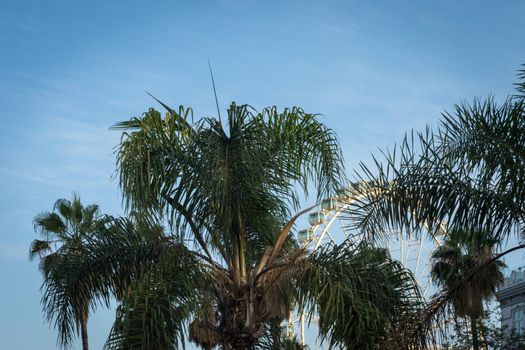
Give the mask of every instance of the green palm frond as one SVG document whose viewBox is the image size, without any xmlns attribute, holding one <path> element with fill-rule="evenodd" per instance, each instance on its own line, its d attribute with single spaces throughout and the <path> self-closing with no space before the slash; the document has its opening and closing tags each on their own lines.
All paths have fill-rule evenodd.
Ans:
<svg viewBox="0 0 525 350">
<path fill-rule="evenodd" d="M 64 234 L 67 229 L 66 223 L 62 220 L 61 216 L 56 213 L 42 212 L 35 217 L 33 221 L 34 227 L 36 231 L 40 231 L 45 236 L 53 234 L 60 237 Z"/>
<path fill-rule="evenodd" d="M 44 307 L 44 311 L 47 321 L 55 326 L 58 332 L 57 344 L 61 347 L 68 348 L 72 345 L 74 337 L 78 335 L 77 320 L 77 315 L 75 312 L 75 307 L 74 302 L 70 295 L 71 290 L 68 285 L 68 281 L 63 278 L 50 278 L 53 274 L 49 274 L 45 282 L 42 287 L 43 291 L 42 303 Z M 56 267 L 56 260 L 54 262 Z"/>
<path fill-rule="evenodd" d="M 193 285 L 188 285 L 192 278 L 200 278 L 188 270 L 167 272 L 164 268 L 161 272 L 152 270 L 142 275 L 140 279 L 133 283 L 130 288 L 130 293 L 126 295 L 117 310 L 117 317 L 105 346 L 106 349 L 179 349 L 184 342 L 186 324 L 199 296 Z"/>
<path fill-rule="evenodd" d="M 267 126 L 267 139 L 280 166 L 286 177 L 298 181 L 306 194 L 308 190 L 307 186 L 308 180 L 312 180 L 317 186 L 317 201 L 336 192 L 345 181 L 344 168 L 342 164 L 342 153 L 335 133 L 326 127 L 317 120 L 318 115 L 305 113 L 301 108 L 295 107 L 279 113 L 276 107 L 271 107 L 263 110 L 261 117 Z"/>
<path fill-rule="evenodd" d="M 319 330 L 321 339 L 328 342 L 330 348 L 344 347 L 348 349 L 374 349 L 386 336 L 390 328 L 407 313 L 412 312 L 421 301 L 415 281 L 411 273 L 398 262 L 391 260 L 386 250 L 374 248 L 366 244 L 354 245 L 347 241 L 340 246 L 330 245 L 313 254 L 310 259 L 312 263 L 302 276 L 299 285 L 299 299 L 308 315 L 319 314 Z"/>
<path fill-rule="evenodd" d="M 161 233 L 158 226 L 149 226 L 144 223 L 136 224 L 128 219 L 115 219 L 90 242 L 88 255 L 89 263 L 89 272 L 84 272 L 85 275 L 89 275 L 93 281 L 98 280 L 100 286 L 109 285 L 117 299 L 122 299 L 128 292 L 131 284 L 143 274 L 157 266 L 166 255 L 187 259 L 193 256 L 183 244 L 175 242 Z M 193 265 L 197 265 L 197 262 L 193 261 Z"/>
<path fill-rule="evenodd" d="M 495 232 L 497 240 L 517 231 L 525 212 L 523 206 L 522 194 L 525 189 L 525 137 L 525 99 L 508 98 L 501 106 L 491 98 L 482 102 L 476 101 L 470 105 L 466 103 L 456 106 L 454 114 L 444 113 L 439 129 L 407 137 L 395 151 L 385 154 L 385 163 L 376 160 L 376 170 L 363 165 L 360 179 L 371 184 L 367 193 L 363 193 L 363 198 L 354 203 L 351 212 L 356 221 L 356 227 L 371 233 L 384 231 L 386 227 L 396 227 L 410 230 L 414 228 L 422 229 L 426 224 L 432 232 L 438 232 L 440 222 L 447 222 L 449 229 L 460 229 L 467 227 Z"/>
<path fill-rule="evenodd" d="M 518 70 L 518 72 L 517 76 L 519 81 L 515 84 L 516 86 L 516 88 L 519 93 L 516 97 L 515 95 L 516 98 L 521 98 L 525 97 L 525 64 L 523 64 L 521 69 Z"/>
<path fill-rule="evenodd" d="M 139 225 L 124 219 L 116 219 L 103 237 L 96 242 L 91 270 L 94 277 L 102 280 L 104 285 L 112 285 L 116 296 L 120 301 L 114 326 L 105 346 L 110 349 L 130 348 L 137 349 L 177 349 L 182 344 L 188 319 L 202 300 L 201 290 L 209 285 L 207 268 L 188 251 L 185 246 L 174 242 L 164 235 L 150 234 L 159 228 L 147 226 L 143 223 Z"/>
<path fill-rule="evenodd" d="M 50 242 L 48 241 L 40 240 L 36 239 L 31 242 L 29 254 L 29 258 L 31 261 L 38 257 L 42 258 L 46 255 L 51 252 L 52 248 Z"/>
<path fill-rule="evenodd" d="M 44 274 L 44 281 L 42 285 L 42 303 L 47 321 L 55 325 L 58 331 L 58 345 L 64 348 L 69 348 L 72 344 L 73 338 L 79 334 L 82 320 L 86 321 L 91 311 L 95 309 L 98 302 L 104 302 L 107 306 L 109 302 L 109 293 L 103 294 L 101 289 L 89 275 L 89 263 L 87 258 L 88 252 L 84 250 L 78 250 L 67 255 L 56 253 L 45 256 L 41 262 L 41 268 Z"/>
<path fill-rule="evenodd" d="M 87 206 L 82 208 L 81 212 L 82 217 L 82 221 L 80 224 L 80 229 L 86 232 L 90 230 L 94 230 L 94 225 L 96 225 L 96 222 L 100 214 L 99 211 L 99 206 L 97 205 L 89 205 Z"/>
<path fill-rule="evenodd" d="M 44 277 L 44 279 L 53 271 L 54 267 L 60 259 L 60 255 L 55 252 L 56 253 L 50 253 L 42 256 L 39 263 L 39 268 L 42 273 L 43 273 Z M 41 290 L 43 287 L 42 285 Z"/>
<path fill-rule="evenodd" d="M 71 209 L 72 202 L 66 199 L 59 199 L 55 202 L 54 206 L 54 210 L 58 211 L 58 212 L 61 216 L 67 220 L 71 220 L 72 212 L 72 207 Z M 73 201 L 75 201 L 75 197 L 74 195 Z"/>
</svg>

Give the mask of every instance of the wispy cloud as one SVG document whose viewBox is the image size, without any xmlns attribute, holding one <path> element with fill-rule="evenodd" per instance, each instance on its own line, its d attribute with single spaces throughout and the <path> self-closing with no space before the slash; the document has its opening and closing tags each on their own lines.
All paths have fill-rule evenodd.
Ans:
<svg viewBox="0 0 525 350">
<path fill-rule="evenodd" d="M 1 162 L 0 177 L 4 182 L 4 186 L 11 184 L 18 186 L 26 185 L 28 189 L 40 185 L 63 188 L 70 190 L 86 187 L 109 186 L 111 177 L 114 171 L 114 161 L 113 148 L 118 142 L 120 136 L 116 133 L 111 133 L 106 126 L 58 117 L 53 117 L 46 120 L 44 124 L 22 130 L 17 141 L 26 146 L 22 148 L 14 144 L 8 144 L 3 148 L 4 156 Z"/>
<path fill-rule="evenodd" d="M 0 244 L 0 260 L 11 261 L 22 261 L 28 259 L 28 247 L 20 244 Z"/>
<path fill-rule="evenodd" d="M 34 16 L 28 13 L 21 13 L 14 16 L 5 11 L 4 13 L 0 14 L 0 26 L 13 30 L 22 32 L 26 32 L 35 33 L 41 31 L 42 27 L 40 21 Z"/>
<path fill-rule="evenodd" d="M 40 31 L 41 28 L 39 24 L 34 18 L 30 16 L 26 16 L 26 17 L 12 21 L 12 24 L 17 28 L 23 31 L 32 32 L 36 32 Z"/>
<path fill-rule="evenodd" d="M 88 123 L 63 117 L 53 117 L 48 120 L 45 127 L 46 129 L 43 133 L 42 130 L 34 130 L 30 133 L 37 141 L 48 145 L 53 148 L 53 144 L 57 145 L 54 150 L 58 153 L 62 153 L 69 154 L 73 156 L 81 156 L 90 158 L 107 159 L 112 156 L 113 148 L 117 143 L 119 139 L 118 133 L 109 131 L 107 125 L 101 125 L 97 123 Z"/>
</svg>

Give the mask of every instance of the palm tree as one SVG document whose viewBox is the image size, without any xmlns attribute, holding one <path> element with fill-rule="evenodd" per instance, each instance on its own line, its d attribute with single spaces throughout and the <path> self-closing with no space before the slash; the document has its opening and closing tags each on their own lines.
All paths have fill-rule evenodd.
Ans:
<svg viewBox="0 0 525 350">
<path fill-rule="evenodd" d="M 117 124 L 115 128 L 124 131 L 117 153 L 120 184 L 128 209 L 152 221 L 164 222 L 166 227 L 155 235 L 140 234 L 150 230 L 147 225 L 132 225 L 121 220 L 114 221 L 91 247 L 90 257 L 93 267 L 85 274 L 100 284 L 111 285 L 120 302 L 115 323 L 105 348 L 174 349 L 181 344 L 188 325 L 190 339 L 203 348 L 248 349 L 273 342 L 274 327 L 286 319 L 294 307 L 319 315 L 320 335 L 333 347 L 345 345 L 350 349 L 370 349 L 385 336 L 392 325 L 419 300 L 412 275 L 389 257 L 385 250 L 345 242 L 340 245 L 330 245 L 312 254 L 298 246 L 291 233 L 295 222 L 308 208 L 293 216 L 290 211 L 298 209 L 301 189 L 305 194 L 315 186 L 318 201 L 333 194 L 345 182 L 341 151 L 333 131 L 299 108 L 286 109 L 280 114 L 274 106 L 257 113 L 250 106 L 231 104 L 225 121 L 209 117 L 191 124 L 191 109 L 180 108 L 176 111 L 168 107 L 165 118 L 152 108 L 141 117 Z"/>
<path fill-rule="evenodd" d="M 379 238 L 389 229 L 394 228 L 408 231 L 427 229 L 433 234 L 441 233 L 444 227 L 452 231 L 468 227 L 477 232 L 490 232 L 497 241 L 505 241 L 514 233 L 518 239 L 524 240 L 525 194 L 525 67 L 518 72 L 517 94 L 509 97 L 500 105 L 491 96 L 484 101 L 476 100 L 471 104 L 465 103 L 456 105 L 454 113 L 445 112 L 437 130 L 427 128 L 426 132 L 408 135 L 394 151 L 383 152 L 385 160 L 375 159 L 375 169 L 364 165 L 358 177 L 364 185 L 359 196 L 350 211 L 355 227 L 373 237 Z M 398 332 L 406 339 L 426 339 L 420 334 L 436 329 L 428 324 L 434 322 L 457 293 L 461 293 L 461 284 L 438 293 L 426 309 L 427 314 L 417 317 L 418 326 L 413 328 L 405 327 L 406 332 Z M 515 250 L 525 248 L 525 243 L 489 257 L 464 278 L 470 279 L 503 256 Z"/>
<path fill-rule="evenodd" d="M 83 206 L 78 196 L 74 194 L 72 200 L 60 199 L 56 201 L 53 212 L 42 212 L 34 218 L 34 229 L 42 234 L 43 239 L 36 239 L 32 241 L 29 255 L 31 260 L 38 257 L 40 261 L 39 268 L 44 277 L 42 302 L 47 320 L 55 324 L 59 331 L 58 343 L 65 348 L 71 345 L 74 334 L 80 330 L 83 350 L 88 350 L 88 341 L 87 324 L 90 308 L 92 304 L 91 292 L 82 279 L 80 266 L 76 262 L 81 261 L 86 249 L 86 242 L 94 235 L 99 217 L 99 207 L 95 205 Z"/>
<path fill-rule="evenodd" d="M 452 302 L 456 317 L 469 318 L 470 322 L 473 350 L 479 350 L 478 327 L 480 318 L 484 315 L 483 302 L 495 295 L 496 289 L 503 281 L 503 275 L 502 271 L 505 267 L 504 263 L 498 260 L 464 283 L 466 276 L 478 265 L 482 262 L 493 257 L 493 247 L 498 243 L 488 233 L 470 230 L 455 230 L 449 232 L 443 245 L 433 252 L 431 257 L 432 267 L 430 272 L 432 280 L 439 286 L 445 286 L 450 289 L 459 284 L 463 283 L 460 292 L 456 293 Z"/>
</svg>

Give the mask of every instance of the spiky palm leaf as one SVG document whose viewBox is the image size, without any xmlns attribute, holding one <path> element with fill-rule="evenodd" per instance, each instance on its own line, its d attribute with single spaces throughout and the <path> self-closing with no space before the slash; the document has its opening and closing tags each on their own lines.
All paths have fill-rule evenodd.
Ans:
<svg viewBox="0 0 525 350">
<path fill-rule="evenodd" d="M 327 340 L 329 347 L 352 349 L 374 349 L 389 332 L 393 324 L 417 307 L 421 300 L 412 274 L 396 261 L 392 260 L 385 249 L 375 248 L 364 243 L 355 246 L 350 240 L 340 245 L 329 245 L 319 250 L 309 257 L 310 264 L 301 277 L 299 284 L 299 300 L 309 315 L 317 314 L 319 318 L 319 330 L 322 341 Z"/>
</svg>

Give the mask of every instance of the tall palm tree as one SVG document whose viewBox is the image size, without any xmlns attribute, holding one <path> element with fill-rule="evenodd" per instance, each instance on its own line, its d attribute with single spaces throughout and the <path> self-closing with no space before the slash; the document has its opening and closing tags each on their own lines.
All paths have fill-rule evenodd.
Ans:
<svg viewBox="0 0 525 350">
<path fill-rule="evenodd" d="M 432 265 L 430 273 L 432 279 L 439 286 L 445 286 L 450 289 L 459 284 L 463 283 L 460 292 L 456 293 L 452 302 L 456 317 L 469 318 L 470 323 L 473 349 L 478 350 L 479 346 L 478 327 L 480 318 L 484 315 L 483 302 L 495 295 L 496 289 L 503 281 L 503 271 L 505 264 L 501 261 L 496 261 L 469 280 L 464 279 L 469 274 L 482 262 L 493 257 L 493 249 L 497 242 L 486 232 L 467 230 L 455 230 L 449 232 L 443 245 L 431 254 Z"/>
<path fill-rule="evenodd" d="M 73 195 L 72 200 L 60 199 L 56 201 L 52 212 L 42 212 L 34 218 L 34 229 L 42 234 L 43 239 L 36 239 L 32 241 L 29 255 L 31 260 L 38 257 L 40 261 L 39 268 L 44 277 L 42 302 L 47 320 L 55 324 L 59 331 L 58 343 L 65 348 L 69 347 L 72 343 L 74 334 L 80 331 L 83 349 L 88 350 L 88 342 L 87 323 L 92 302 L 91 292 L 82 279 L 82 272 L 77 262 L 82 260 L 86 250 L 86 242 L 94 235 L 99 217 L 99 207 L 95 205 L 82 206 L 79 196 Z"/>
<path fill-rule="evenodd" d="M 168 107 L 165 118 L 152 108 L 141 117 L 117 124 L 115 128 L 124 131 L 117 153 L 120 184 L 128 208 L 142 216 L 165 222 L 167 226 L 158 235 L 132 242 L 128 239 L 148 226 L 131 226 L 118 220 L 107 226 L 107 233 L 94 243 L 89 256 L 94 267 L 87 274 L 93 280 L 102 280 L 113 288 L 120 302 L 114 326 L 105 348 L 173 349 L 180 345 L 188 325 L 191 340 L 206 349 L 219 346 L 225 349 L 251 349 L 272 339 L 272 327 L 286 319 L 294 307 L 320 315 L 320 335 L 333 347 L 345 345 L 350 349 L 371 349 L 388 331 L 397 318 L 412 309 L 419 298 L 412 275 L 389 257 L 386 251 L 366 245 L 355 245 L 350 242 L 329 246 L 312 254 L 298 246 L 291 233 L 294 223 L 308 208 L 292 216 L 292 210 L 298 210 L 301 189 L 305 194 L 315 186 L 318 201 L 333 194 L 344 182 L 342 156 L 335 134 L 317 120 L 316 116 L 294 107 L 279 113 L 274 106 L 257 113 L 250 106 L 231 104 L 226 118 L 206 118 L 193 123 L 191 109 L 180 108 L 176 111 Z"/>
<path fill-rule="evenodd" d="M 433 234 L 441 233 L 444 225 L 450 230 L 461 230 L 467 226 L 477 232 L 491 232 L 497 241 L 505 241 L 514 233 L 520 241 L 525 239 L 525 142 L 525 66 L 518 74 L 517 93 L 499 104 L 491 97 L 484 100 L 475 100 L 472 104 L 464 103 L 455 106 L 454 113 L 444 113 L 437 130 L 428 129 L 424 132 L 408 135 L 394 151 L 384 152 L 385 160 L 377 159 L 373 168 L 363 165 L 359 177 L 363 184 L 361 195 L 352 205 L 350 211 L 355 227 L 367 233 L 372 237 L 377 237 L 392 228 L 410 231 L 421 229 L 428 230 Z M 461 293 L 461 284 L 451 288 L 447 288 L 436 296 L 426 309 L 428 313 L 418 318 L 420 325 L 406 331 L 414 331 L 414 339 L 424 339 L 420 332 L 432 332 L 435 328 L 428 324 L 437 320 L 435 316 L 443 313 L 446 306 L 454 297 L 455 293 Z M 525 244 L 521 244 L 506 251 L 498 253 L 481 264 L 465 277 L 470 279 L 504 255 L 518 249 L 525 248 Z M 412 337 L 405 332 L 399 332 L 407 339 Z"/>
</svg>

